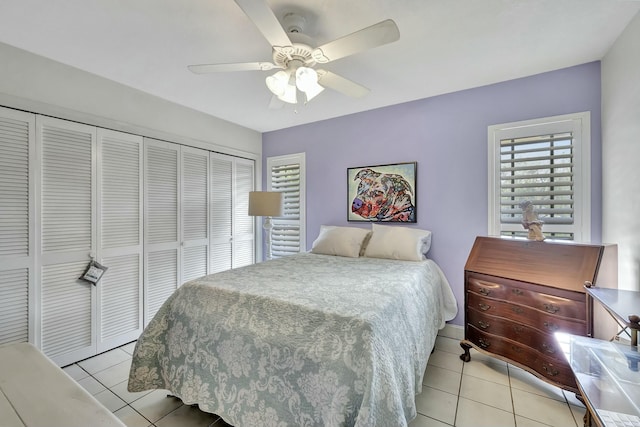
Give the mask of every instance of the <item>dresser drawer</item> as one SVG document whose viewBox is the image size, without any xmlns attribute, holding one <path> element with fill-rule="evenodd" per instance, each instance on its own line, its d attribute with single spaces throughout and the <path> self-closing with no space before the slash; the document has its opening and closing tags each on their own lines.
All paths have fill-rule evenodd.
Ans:
<svg viewBox="0 0 640 427">
<path fill-rule="evenodd" d="M 472 292 L 467 292 L 467 316 L 469 311 L 473 310 L 493 316 L 508 319 L 514 322 L 533 327 L 547 333 L 552 333 L 559 331 L 582 335 L 586 335 L 587 329 L 586 318 L 567 318 L 556 315 L 552 315 L 545 311 L 523 304 L 517 304 L 501 300 L 496 300 L 479 295 Z M 569 302 L 568 306 L 573 303 Z"/>
<path fill-rule="evenodd" d="M 501 336 L 519 343 L 547 356 L 564 361 L 565 357 L 553 334 L 549 333 L 545 333 L 533 327 L 514 322 L 508 319 L 493 316 L 471 309 L 467 313 L 467 319 L 468 325 L 472 326 L 480 331 L 496 336 Z M 575 334 L 580 332 L 580 329 L 584 329 L 583 325 L 575 323 L 575 331 L 567 331 Z"/>
<path fill-rule="evenodd" d="M 478 295 L 494 299 L 508 301 L 534 308 L 553 315 L 567 318 L 586 319 L 586 298 L 584 294 L 576 292 L 558 289 L 553 289 L 543 286 L 531 284 L 474 273 L 467 273 L 467 290 Z"/>
<path fill-rule="evenodd" d="M 526 367 L 559 386 L 577 391 L 577 387 L 574 376 L 568 363 L 564 360 L 551 357 L 544 355 L 521 344 L 507 338 L 494 335 L 479 330 L 469 324 L 467 327 L 467 339 L 480 348 L 488 352 L 502 356 Z"/>
</svg>

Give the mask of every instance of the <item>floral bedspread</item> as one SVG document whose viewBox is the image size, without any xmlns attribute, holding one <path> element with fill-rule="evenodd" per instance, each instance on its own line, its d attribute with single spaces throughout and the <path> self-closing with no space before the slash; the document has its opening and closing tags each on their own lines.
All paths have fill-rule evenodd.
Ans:
<svg viewBox="0 0 640 427">
<path fill-rule="evenodd" d="M 420 392 L 425 368 L 439 328 L 456 315 L 456 303 L 446 278 L 434 261 L 414 262 L 364 258 L 349 258 L 304 253 L 291 257 L 274 260 L 203 277 L 184 284 L 167 300 L 143 332 L 136 345 L 128 385 L 129 392 L 158 388 L 167 389 L 188 404 L 198 403 L 201 410 L 219 415 L 228 423 L 237 427 L 336 426 L 404 426 L 416 416 L 415 395 Z"/>
</svg>

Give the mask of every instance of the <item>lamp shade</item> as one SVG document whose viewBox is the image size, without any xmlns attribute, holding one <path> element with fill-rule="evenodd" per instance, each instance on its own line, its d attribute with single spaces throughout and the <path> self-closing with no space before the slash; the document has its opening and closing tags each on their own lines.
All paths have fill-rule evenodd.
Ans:
<svg viewBox="0 0 640 427">
<path fill-rule="evenodd" d="M 259 216 L 278 217 L 283 215 L 284 208 L 283 204 L 284 200 L 282 192 L 254 191 L 249 192 L 249 201 L 248 216 Z"/>
</svg>

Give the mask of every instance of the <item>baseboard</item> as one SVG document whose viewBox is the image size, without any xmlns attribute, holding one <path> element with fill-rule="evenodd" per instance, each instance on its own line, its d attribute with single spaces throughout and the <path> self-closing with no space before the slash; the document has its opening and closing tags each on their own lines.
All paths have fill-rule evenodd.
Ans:
<svg viewBox="0 0 640 427">
<path fill-rule="evenodd" d="M 443 329 L 439 330 L 438 335 L 449 338 L 460 340 L 464 339 L 464 327 L 462 326 L 450 324 L 446 324 Z"/>
</svg>

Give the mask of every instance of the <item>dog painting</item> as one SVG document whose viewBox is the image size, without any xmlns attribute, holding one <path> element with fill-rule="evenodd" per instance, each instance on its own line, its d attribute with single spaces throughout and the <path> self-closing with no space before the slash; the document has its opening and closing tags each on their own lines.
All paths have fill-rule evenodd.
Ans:
<svg viewBox="0 0 640 427">
<path fill-rule="evenodd" d="M 383 222 L 407 222 L 412 223 L 416 222 L 415 192 L 416 172 L 416 162 L 388 165 L 372 166 L 347 169 L 349 206 L 348 221 Z"/>
</svg>

